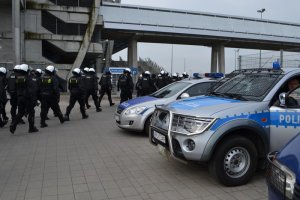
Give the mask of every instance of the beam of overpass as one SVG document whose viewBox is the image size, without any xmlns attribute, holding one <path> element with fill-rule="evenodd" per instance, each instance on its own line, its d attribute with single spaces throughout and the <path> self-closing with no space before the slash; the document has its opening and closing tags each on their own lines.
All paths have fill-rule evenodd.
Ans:
<svg viewBox="0 0 300 200">
<path fill-rule="evenodd" d="M 198 45 L 216 47 L 213 51 L 215 55 L 216 48 L 221 54 L 219 59 L 213 58 L 214 63 L 217 60 L 222 62 L 224 51 L 221 47 L 256 49 L 271 50 L 292 49 L 300 48 L 300 24 L 276 21 L 242 17 L 238 16 L 225 15 L 202 12 L 196 12 L 180 10 L 131 5 L 108 3 L 103 3 L 100 9 L 100 15 L 103 15 L 103 28 L 102 35 L 103 39 L 128 41 L 129 44 L 133 37 L 139 42 L 164 43 L 175 44 Z M 222 63 L 218 68 L 223 68 Z"/>
</svg>

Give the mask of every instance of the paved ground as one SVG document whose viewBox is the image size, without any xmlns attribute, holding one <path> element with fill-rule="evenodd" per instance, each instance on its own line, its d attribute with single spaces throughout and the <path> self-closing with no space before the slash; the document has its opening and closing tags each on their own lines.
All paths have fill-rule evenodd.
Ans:
<svg viewBox="0 0 300 200">
<path fill-rule="evenodd" d="M 267 199 L 267 192 L 263 172 L 258 173 L 252 181 L 246 186 L 230 188 L 223 187 L 210 177 L 206 166 L 186 165 L 172 161 L 168 161 L 158 154 L 155 148 L 148 143 L 147 137 L 141 134 L 122 131 L 115 126 L 113 115 L 114 108 L 110 108 L 106 102 L 103 106 L 103 112 L 97 114 L 92 108 L 88 112 L 91 117 L 87 120 L 81 120 L 77 109 L 71 115 L 71 122 L 60 125 L 58 120 L 52 117 L 48 123 L 49 127 L 34 134 L 27 134 L 28 128 L 27 124 L 18 127 L 14 136 L 10 134 L 7 127 L 0 130 L 0 200 L 75 200 L 125 199 L 132 200 L 144 199 L 167 200 L 187 199 L 210 200 L 220 199 L 224 200 L 239 199 Z M 65 111 L 65 102 L 63 106 Z"/>
</svg>

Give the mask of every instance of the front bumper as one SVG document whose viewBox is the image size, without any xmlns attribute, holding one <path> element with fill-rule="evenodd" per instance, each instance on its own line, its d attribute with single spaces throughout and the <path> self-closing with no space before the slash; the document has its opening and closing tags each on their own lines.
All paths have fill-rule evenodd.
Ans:
<svg viewBox="0 0 300 200">
<path fill-rule="evenodd" d="M 163 111 L 169 113 L 170 117 L 169 127 L 168 130 L 163 129 L 155 126 L 156 125 L 151 124 L 151 130 L 149 136 L 149 141 L 154 145 L 158 145 L 164 148 L 169 152 L 171 157 L 177 160 L 185 162 L 188 161 L 206 162 L 208 160 L 203 160 L 202 157 L 204 153 L 205 148 L 213 132 L 207 131 L 197 135 L 186 135 L 170 131 L 171 130 L 172 114 L 168 111 Z M 191 140 L 195 144 L 192 150 L 189 147 Z"/>
<path fill-rule="evenodd" d="M 123 114 L 122 113 L 120 114 L 116 112 L 115 115 L 115 120 L 118 127 L 123 129 L 135 131 L 140 131 L 140 132 L 144 130 L 144 127 L 146 119 L 147 119 L 146 116 L 142 115 L 130 116 L 126 116 Z"/>
</svg>

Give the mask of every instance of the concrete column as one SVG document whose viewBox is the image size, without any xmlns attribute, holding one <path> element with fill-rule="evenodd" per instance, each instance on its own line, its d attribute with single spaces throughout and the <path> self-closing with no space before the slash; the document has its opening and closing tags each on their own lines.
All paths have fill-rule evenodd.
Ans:
<svg viewBox="0 0 300 200">
<path fill-rule="evenodd" d="M 137 67 L 138 63 L 137 56 L 137 40 L 135 39 L 131 39 L 133 40 L 129 41 L 128 50 L 128 67 Z"/>
<path fill-rule="evenodd" d="M 283 68 L 284 52 L 282 48 L 280 51 L 280 67 Z"/>
<path fill-rule="evenodd" d="M 20 0 L 12 0 L 12 16 L 14 16 L 13 19 L 13 31 L 12 29 L 13 35 L 13 44 L 15 55 L 15 59 L 14 64 L 21 64 L 21 35 L 20 18 Z"/>
<path fill-rule="evenodd" d="M 212 48 L 211 57 L 211 72 L 217 72 L 218 56 L 218 50 L 217 48 L 213 46 Z"/>
<path fill-rule="evenodd" d="M 221 46 L 218 46 L 218 72 L 225 73 L 225 47 L 223 45 L 219 45 Z"/>
</svg>

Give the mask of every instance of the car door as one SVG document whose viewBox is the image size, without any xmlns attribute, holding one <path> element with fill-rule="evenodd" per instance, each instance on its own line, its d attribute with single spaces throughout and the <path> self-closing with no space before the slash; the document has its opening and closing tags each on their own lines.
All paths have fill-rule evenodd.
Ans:
<svg viewBox="0 0 300 200">
<path fill-rule="evenodd" d="M 278 151 L 286 144 L 295 136 L 300 132 L 300 86 L 287 94 L 285 98 L 284 97 L 285 102 L 283 105 L 279 105 L 280 103 L 270 108 L 270 151 Z"/>
</svg>

